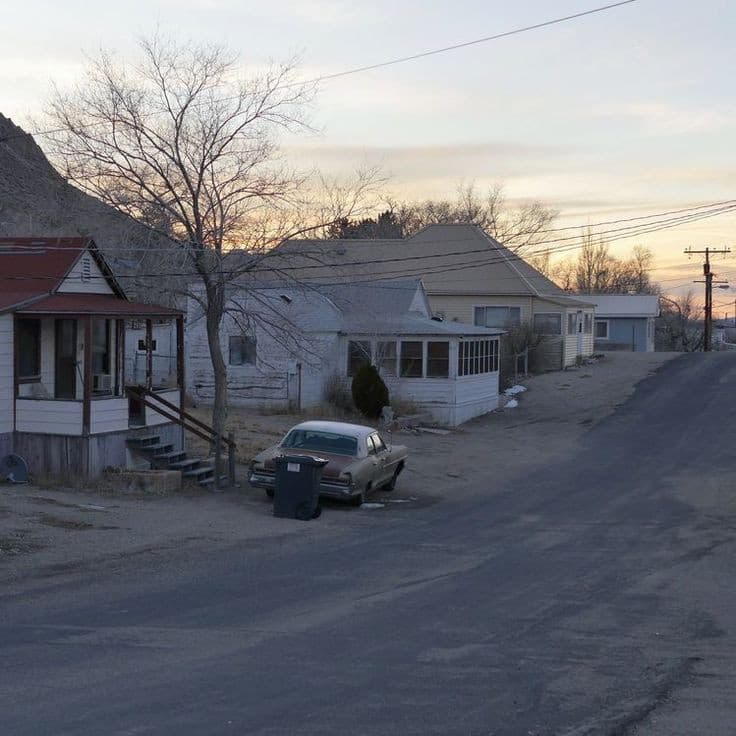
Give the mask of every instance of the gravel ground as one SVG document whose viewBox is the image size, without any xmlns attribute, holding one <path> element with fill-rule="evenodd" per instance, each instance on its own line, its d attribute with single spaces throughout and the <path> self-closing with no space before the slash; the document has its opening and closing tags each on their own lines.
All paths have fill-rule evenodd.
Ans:
<svg viewBox="0 0 736 736">
<path fill-rule="evenodd" d="M 78 490 L 49 487 L 0 485 L 0 581 L 15 588 L 45 584 L 58 574 L 82 574 L 103 564 L 112 568 L 140 555 L 150 560 L 182 552 L 247 543 L 257 544 L 264 537 L 319 536 L 350 527 L 370 529 L 374 524 L 401 523 L 405 513 L 472 494 L 494 495 L 512 477 L 525 473 L 562 454 L 574 453 L 579 441 L 591 426 L 614 410 L 634 392 L 636 384 L 678 354 L 660 353 L 609 353 L 598 361 L 579 368 L 527 378 L 519 382 L 528 389 L 518 396 L 518 407 L 502 409 L 446 434 L 395 432 L 392 440 L 409 446 L 410 462 L 394 493 L 376 495 L 361 510 L 328 501 L 318 522 L 306 523 L 274 518 L 264 493 L 250 488 L 244 480 L 245 467 L 239 467 L 240 488 L 217 493 L 190 490 L 164 497 L 140 497 L 100 488 Z M 238 442 L 253 450 L 269 446 L 302 416 L 240 413 L 234 416 Z"/>
</svg>

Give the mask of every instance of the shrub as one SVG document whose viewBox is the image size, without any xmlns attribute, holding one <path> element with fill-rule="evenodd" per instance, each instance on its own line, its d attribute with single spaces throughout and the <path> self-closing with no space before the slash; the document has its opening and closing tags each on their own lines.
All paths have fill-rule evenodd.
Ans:
<svg viewBox="0 0 736 736">
<path fill-rule="evenodd" d="M 347 387 L 345 379 L 336 374 L 332 374 L 326 379 L 323 390 L 323 399 L 332 406 L 344 412 L 352 412 L 356 409 L 351 396 L 351 392 Z"/>
<path fill-rule="evenodd" d="M 359 368 L 352 382 L 352 394 L 355 405 L 362 414 L 369 418 L 378 418 L 381 414 L 382 408 L 389 404 L 389 393 L 385 383 L 381 378 L 375 366 L 366 364 Z"/>
</svg>

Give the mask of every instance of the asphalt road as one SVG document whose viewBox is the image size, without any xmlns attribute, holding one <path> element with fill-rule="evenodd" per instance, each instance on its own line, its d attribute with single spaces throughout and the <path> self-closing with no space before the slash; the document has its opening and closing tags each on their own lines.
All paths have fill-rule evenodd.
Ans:
<svg viewBox="0 0 736 736">
<path fill-rule="evenodd" d="M 586 434 L 577 450 L 534 475 L 522 474 L 500 489 L 495 482 L 493 447 L 488 448 L 486 482 L 472 498 L 387 514 L 334 534 L 270 540 L 197 558 L 185 555 L 131 561 L 120 569 L 91 571 L 85 579 L 53 580 L 43 590 L 0 598 L 0 733 L 9 735 L 280 734 L 415 734 L 518 735 L 733 734 L 736 730 L 736 596 L 734 592 L 736 509 L 733 479 L 736 354 L 684 355 L 641 384 L 631 401 Z"/>
</svg>

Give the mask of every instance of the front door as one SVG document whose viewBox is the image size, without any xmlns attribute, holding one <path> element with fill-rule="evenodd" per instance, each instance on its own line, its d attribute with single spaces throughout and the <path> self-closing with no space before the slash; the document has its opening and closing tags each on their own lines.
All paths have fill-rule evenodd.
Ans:
<svg viewBox="0 0 736 736">
<path fill-rule="evenodd" d="M 75 319 L 56 319 L 55 324 L 55 398 L 60 399 L 76 399 L 77 373 L 77 324 Z"/>
</svg>

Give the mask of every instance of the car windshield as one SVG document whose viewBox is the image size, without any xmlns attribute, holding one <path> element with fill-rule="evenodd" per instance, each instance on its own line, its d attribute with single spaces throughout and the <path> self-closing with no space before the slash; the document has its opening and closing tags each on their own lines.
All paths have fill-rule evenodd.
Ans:
<svg viewBox="0 0 736 736">
<path fill-rule="evenodd" d="M 286 437 L 282 443 L 282 447 L 308 450 L 350 456 L 355 456 L 357 452 L 357 439 L 350 436 L 321 431 L 298 429 L 293 429 Z"/>
</svg>

